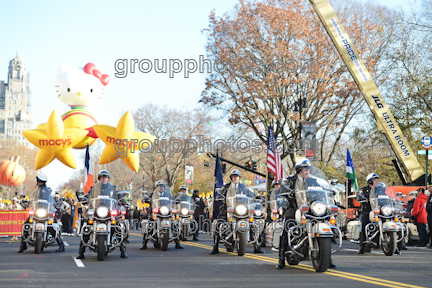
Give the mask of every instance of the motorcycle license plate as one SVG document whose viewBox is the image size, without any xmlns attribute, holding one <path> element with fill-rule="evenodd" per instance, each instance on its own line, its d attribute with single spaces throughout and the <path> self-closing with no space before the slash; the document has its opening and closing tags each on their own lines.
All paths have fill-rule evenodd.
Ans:
<svg viewBox="0 0 432 288">
<path fill-rule="evenodd" d="M 98 224 L 97 227 L 96 231 L 100 232 L 104 232 L 108 229 L 107 228 L 106 224 Z"/>
<path fill-rule="evenodd" d="M 37 224 L 36 225 L 36 229 L 39 230 L 39 229 L 43 230 L 44 228 L 44 224 L 43 223 L 39 223 Z"/>
</svg>

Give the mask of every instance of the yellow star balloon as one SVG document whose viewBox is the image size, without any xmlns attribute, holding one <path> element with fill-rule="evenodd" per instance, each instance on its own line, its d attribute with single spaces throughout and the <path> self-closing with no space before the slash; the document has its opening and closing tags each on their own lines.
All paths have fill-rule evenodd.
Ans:
<svg viewBox="0 0 432 288">
<path fill-rule="evenodd" d="M 51 114 L 46 125 L 45 129 L 39 129 L 24 131 L 22 133 L 32 144 L 40 148 L 37 155 L 36 164 L 36 170 L 43 168 L 56 158 L 65 165 L 75 169 L 76 167 L 76 163 L 72 147 L 81 141 L 88 134 L 87 130 L 72 128 L 65 129 L 63 122 L 54 109 Z"/>
<path fill-rule="evenodd" d="M 135 131 L 135 124 L 131 113 L 128 110 L 121 118 L 116 127 L 105 125 L 94 125 L 93 127 L 98 136 L 106 145 L 100 158 L 99 164 L 107 164 L 119 158 L 131 169 L 136 172 L 138 172 L 139 166 L 139 151 L 149 146 L 157 138 L 144 132 Z"/>
</svg>

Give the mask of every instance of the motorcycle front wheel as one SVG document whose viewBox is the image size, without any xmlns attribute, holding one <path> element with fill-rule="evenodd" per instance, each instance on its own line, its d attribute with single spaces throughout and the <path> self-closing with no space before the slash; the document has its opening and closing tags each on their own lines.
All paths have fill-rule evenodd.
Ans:
<svg viewBox="0 0 432 288">
<path fill-rule="evenodd" d="M 188 235 L 188 227 L 189 229 L 188 225 L 183 225 L 182 231 L 181 234 L 181 240 L 183 241 L 187 241 Z"/>
<path fill-rule="evenodd" d="M 102 261 L 105 259 L 106 253 L 106 240 L 107 236 L 105 235 L 97 235 L 97 257 L 98 261 Z"/>
<path fill-rule="evenodd" d="M 237 232 L 238 243 L 237 252 L 238 256 L 244 256 L 246 251 L 247 237 L 247 233 L 243 233 Z"/>
<path fill-rule="evenodd" d="M 161 245 L 161 249 L 162 251 L 166 251 L 168 247 L 169 239 L 169 230 L 167 229 L 163 231 L 163 233 L 161 241 L 162 241 Z"/>
<path fill-rule="evenodd" d="M 42 252 L 43 248 L 43 232 L 36 232 L 35 235 L 35 254 L 40 254 Z"/>
<path fill-rule="evenodd" d="M 311 257 L 313 266 L 317 273 L 318 272 L 325 272 L 329 268 L 331 255 L 331 238 L 313 238 L 313 244 L 314 250 L 319 250 L 311 253 Z"/>
<path fill-rule="evenodd" d="M 392 256 L 394 253 L 397 247 L 397 236 L 396 232 L 386 232 L 388 233 L 383 233 L 383 238 L 384 238 L 381 245 L 384 253 L 387 256 Z"/>
</svg>

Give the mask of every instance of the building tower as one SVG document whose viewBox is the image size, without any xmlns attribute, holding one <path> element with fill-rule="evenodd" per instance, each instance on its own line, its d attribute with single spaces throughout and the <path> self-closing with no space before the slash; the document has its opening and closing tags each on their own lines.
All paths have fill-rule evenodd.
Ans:
<svg viewBox="0 0 432 288">
<path fill-rule="evenodd" d="M 33 128 L 33 121 L 31 117 L 31 104 L 30 100 L 31 93 L 29 87 L 29 76 L 26 72 L 24 61 L 18 57 L 18 52 L 17 56 L 9 62 L 8 75 L 7 83 L 1 80 L 0 81 L 0 140 L 16 140 L 21 145 L 32 147 L 21 133 L 23 131 L 28 130 Z"/>
</svg>

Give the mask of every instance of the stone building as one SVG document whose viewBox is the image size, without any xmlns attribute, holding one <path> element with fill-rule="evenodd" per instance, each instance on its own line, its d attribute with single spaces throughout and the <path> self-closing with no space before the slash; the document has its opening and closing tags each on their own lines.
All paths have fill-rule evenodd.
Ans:
<svg viewBox="0 0 432 288">
<path fill-rule="evenodd" d="M 21 133 L 23 131 L 33 129 L 33 122 L 30 109 L 31 107 L 31 93 L 29 87 L 29 76 L 26 72 L 24 61 L 17 56 L 9 62 L 7 83 L 1 80 L 0 81 L 0 140 L 10 139 L 11 140 L 15 140 L 21 145 L 32 147 L 31 143 L 29 143 Z"/>
</svg>

